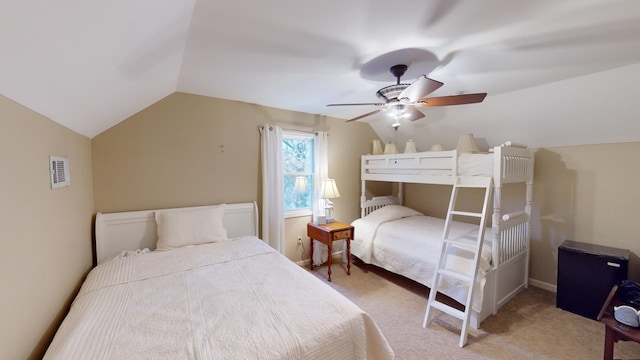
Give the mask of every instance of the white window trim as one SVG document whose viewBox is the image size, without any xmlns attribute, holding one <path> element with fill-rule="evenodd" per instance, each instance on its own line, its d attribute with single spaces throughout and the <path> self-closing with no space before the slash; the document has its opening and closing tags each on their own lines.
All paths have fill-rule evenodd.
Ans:
<svg viewBox="0 0 640 360">
<path fill-rule="evenodd" d="M 290 210 L 284 210 L 284 219 L 293 218 L 307 216 L 312 216 L 313 212 L 313 204 L 315 201 L 315 195 L 312 201 L 312 205 L 310 208 Z M 315 141 L 315 134 L 312 132 L 308 132 L 292 130 L 286 130 L 282 130 L 283 135 L 283 139 L 286 138 L 312 139 Z M 312 177 L 316 178 L 315 169 L 309 174 L 313 176 Z M 315 153 L 314 156 L 315 159 Z"/>
<path fill-rule="evenodd" d="M 311 216 L 312 214 L 312 209 L 310 208 L 308 209 L 303 209 L 289 210 L 285 210 L 285 218 L 293 218 L 307 216 Z"/>
</svg>

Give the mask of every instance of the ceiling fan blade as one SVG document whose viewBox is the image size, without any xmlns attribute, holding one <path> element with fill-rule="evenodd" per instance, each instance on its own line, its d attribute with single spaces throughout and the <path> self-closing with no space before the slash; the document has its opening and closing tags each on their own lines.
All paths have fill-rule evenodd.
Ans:
<svg viewBox="0 0 640 360">
<path fill-rule="evenodd" d="M 465 104 L 478 103 L 483 101 L 487 94 L 488 93 L 475 93 L 473 94 L 467 94 L 447 96 L 429 98 L 425 98 L 417 100 L 415 105 L 420 107 L 439 106 L 458 105 Z"/>
<path fill-rule="evenodd" d="M 418 79 L 401 92 L 397 97 L 399 99 L 408 98 L 412 102 L 424 97 L 441 87 L 443 83 L 426 77 L 425 75 L 421 75 Z"/>
<path fill-rule="evenodd" d="M 405 110 L 406 111 L 408 115 L 405 115 L 406 119 L 410 120 L 411 121 L 415 121 L 424 117 L 426 116 L 421 112 L 421 111 L 416 108 L 412 106 L 407 106 Z"/>
<path fill-rule="evenodd" d="M 362 115 L 348 120 L 345 122 L 349 122 L 359 120 L 364 118 L 378 113 L 384 110 L 385 109 L 379 109 Z"/>
<path fill-rule="evenodd" d="M 382 103 L 342 103 L 340 104 L 328 104 L 325 106 L 360 106 L 364 105 L 373 106 L 381 106 L 385 105 Z"/>
</svg>

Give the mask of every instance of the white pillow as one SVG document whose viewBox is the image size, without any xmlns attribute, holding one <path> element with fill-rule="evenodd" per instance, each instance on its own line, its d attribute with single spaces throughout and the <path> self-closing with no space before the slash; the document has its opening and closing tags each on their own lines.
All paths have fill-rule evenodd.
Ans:
<svg viewBox="0 0 640 360">
<path fill-rule="evenodd" d="M 368 214 L 365 218 L 370 221 L 378 223 L 381 223 L 406 217 L 420 215 L 424 215 L 418 211 L 404 206 L 398 205 L 387 205 Z"/>
<path fill-rule="evenodd" d="M 225 209 L 225 204 L 220 205 L 192 208 L 157 210 L 155 213 L 157 228 L 158 242 L 157 240 L 156 250 L 165 250 L 189 245 L 193 245 L 228 240 L 227 232 L 223 224 Z"/>
</svg>

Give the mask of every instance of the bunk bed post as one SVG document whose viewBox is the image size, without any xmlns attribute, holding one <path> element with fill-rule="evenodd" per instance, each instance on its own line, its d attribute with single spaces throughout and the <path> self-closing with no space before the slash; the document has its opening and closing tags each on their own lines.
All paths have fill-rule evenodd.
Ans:
<svg viewBox="0 0 640 360">
<path fill-rule="evenodd" d="M 497 185 L 494 188 L 493 206 L 492 223 L 493 234 L 492 245 L 492 258 L 496 265 L 501 264 L 499 241 L 500 243 L 500 233 L 501 209 L 501 192 L 502 188 Z"/>
<path fill-rule="evenodd" d="M 525 211 L 528 219 L 526 227 L 526 233 L 525 237 L 527 245 L 526 248 L 526 263 L 527 265 L 524 272 L 525 276 L 524 283 L 525 288 L 528 288 L 528 280 L 530 253 L 531 226 L 532 205 L 533 183 L 533 164 L 534 162 L 532 157 L 530 164 L 528 179 L 526 182 L 526 188 Z"/>
<path fill-rule="evenodd" d="M 365 169 L 365 165 L 366 161 L 364 157 L 361 157 L 361 193 L 360 202 L 361 214 L 361 218 L 366 216 L 365 210 L 366 194 L 366 185 L 365 174 L 366 170 Z"/>
<path fill-rule="evenodd" d="M 493 235 L 492 244 L 492 257 L 493 267 L 494 265 L 497 269 L 501 263 L 501 255 L 500 251 L 501 247 L 501 225 L 502 187 L 502 179 L 503 170 L 502 147 L 497 145 L 494 149 L 493 184 L 494 184 L 493 199 L 492 230 Z M 491 305 L 491 312 L 494 316 L 497 312 L 498 304 L 498 287 L 497 285 L 493 287 L 493 291 Z M 494 283 L 498 284 L 500 275 L 496 270 Z"/>
<path fill-rule="evenodd" d="M 361 217 L 365 217 L 366 215 L 365 210 L 366 194 L 365 196 L 366 190 L 366 182 L 367 181 L 363 180 L 361 182 L 361 194 L 360 201 L 361 213 Z"/>
<path fill-rule="evenodd" d="M 404 205 L 404 190 L 403 192 L 404 183 L 400 182 L 398 184 L 398 204 L 400 205 Z"/>
<path fill-rule="evenodd" d="M 501 263 L 500 250 L 500 225 L 501 219 L 502 181 L 502 150 L 501 152 L 502 147 L 496 146 L 494 149 L 494 155 L 493 178 L 494 182 L 492 225 L 493 232 L 492 247 L 492 260 L 497 267 Z"/>
</svg>

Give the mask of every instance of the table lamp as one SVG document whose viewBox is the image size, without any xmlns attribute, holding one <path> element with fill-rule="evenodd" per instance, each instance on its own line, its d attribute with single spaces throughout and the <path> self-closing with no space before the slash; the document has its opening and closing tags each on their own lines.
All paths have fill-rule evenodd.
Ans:
<svg viewBox="0 0 640 360">
<path fill-rule="evenodd" d="M 323 179 L 323 185 L 321 191 L 321 196 L 325 201 L 325 216 L 326 214 L 325 222 L 330 223 L 334 221 L 334 219 L 331 213 L 332 212 L 333 204 L 329 199 L 338 198 L 340 197 L 340 194 L 334 179 Z"/>
</svg>

